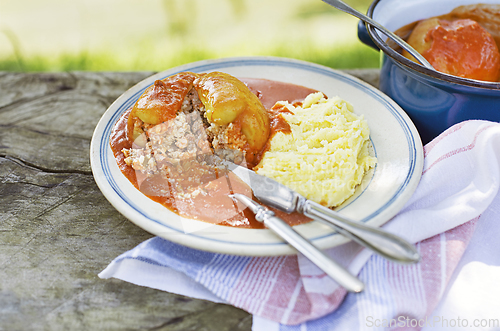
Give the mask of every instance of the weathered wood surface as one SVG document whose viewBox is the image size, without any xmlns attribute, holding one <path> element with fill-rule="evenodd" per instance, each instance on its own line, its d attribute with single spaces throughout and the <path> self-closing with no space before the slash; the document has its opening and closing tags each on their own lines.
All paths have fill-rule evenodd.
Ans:
<svg viewBox="0 0 500 331">
<path fill-rule="evenodd" d="M 133 285 L 119 280 L 101 280 L 97 276 L 115 257 L 152 236 L 131 223 L 114 209 L 99 191 L 92 177 L 89 159 L 89 147 L 93 130 L 102 114 L 115 99 L 131 86 L 152 74 L 151 72 L 117 73 L 28 73 L 0 73 L 0 330 L 136 330 L 140 329 L 173 330 L 251 330 L 251 315 L 231 306 L 204 301 Z M 378 69 L 348 71 L 374 85 L 378 86 Z"/>
</svg>

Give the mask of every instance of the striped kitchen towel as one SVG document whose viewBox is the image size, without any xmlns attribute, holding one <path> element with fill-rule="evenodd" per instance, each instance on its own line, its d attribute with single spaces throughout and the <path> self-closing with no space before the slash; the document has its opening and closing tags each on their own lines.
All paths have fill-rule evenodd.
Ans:
<svg viewBox="0 0 500 331">
<path fill-rule="evenodd" d="M 99 276 L 103 278 L 115 277 L 135 284 L 208 300 L 227 303 L 245 310 L 254 315 L 253 330 L 350 330 L 399 328 L 404 329 L 442 329 L 448 327 L 454 329 L 467 323 L 467 330 L 474 324 L 494 323 L 500 309 L 500 270 L 500 239 L 500 224 L 497 220 L 500 210 L 498 191 L 500 180 L 500 124 L 484 121 L 468 121 L 453 126 L 426 146 L 423 175 L 418 188 L 402 210 L 384 228 L 415 243 L 422 257 L 421 262 L 413 265 L 402 265 L 385 260 L 352 242 L 326 250 L 327 254 L 343 264 L 366 284 L 366 290 L 359 294 L 348 293 L 303 256 L 252 257 L 215 254 L 189 248 L 155 237 L 116 258 Z M 470 294 L 469 287 L 476 289 Z"/>
</svg>

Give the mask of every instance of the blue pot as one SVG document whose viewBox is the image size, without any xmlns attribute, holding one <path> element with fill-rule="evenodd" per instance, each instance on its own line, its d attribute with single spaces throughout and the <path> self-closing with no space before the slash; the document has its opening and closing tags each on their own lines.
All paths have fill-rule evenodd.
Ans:
<svg viewBox="0 0 500 331">
<path fill-rule="evenodd" d="M 380 81 L 379 89 L 389 96 L 405 110 L 416 126 L 424 144 L 430 141 L 449 127 L 464 120 L 479 119 L 500 122 L 500 83 L 494 82 L 487 82 L 462 78 L 430 70 L 405 58 L 386 44 L 386 37 L 375 29 L 361 22 L 358 26 L 358 36 L 361 41 L 374 48 L 382 51 Z M 474 3 L 478 1 L 436 0 L 375 0 L 370 6 L 367 15 L 393 31 L 405 25 L 418 20 L 448 13 L 454 8 L 460 5 Z M 499 3 L 499 0 L 482 0 L 481 3 Z"/>
</svg>

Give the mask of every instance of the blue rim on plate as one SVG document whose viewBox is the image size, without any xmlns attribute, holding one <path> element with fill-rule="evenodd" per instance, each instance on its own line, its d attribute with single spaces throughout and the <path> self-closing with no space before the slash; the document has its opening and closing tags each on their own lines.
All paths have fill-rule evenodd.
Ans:
<svg viewBox="0 0 500 331">
<path fill-rule="evenodd" d="M 380 226 L 394 216 L 412 195 L 419 181 L 423 165 L 423 150 L 419 135 L 410 119 L 395 102 L 370 85 L 354 77 L 330 68 L 302 61 L 272 57 L 240 57 L 197 62 L 174 68 L 149 77 L 128 90 L 109 107 L 97 125 L 91 143 L 91 167 L 97 184 L 104 195 L 117 210 L 137 225 L 154 234 L 184 245 L 199 249 L 221 253 L 258 256 L 294 254 L 295 250 L 267 229 L 244 229 L 208 224 L 200 221 L 184 219 L 144 196 L 128 182 L 118 168 L 109 146 L 109 138 L 114 125 L 124 111 L 134 104 L 147 87 L 155 81 L 183 71 L 198 72 L 223 71 L 238 77 L 263 78 L 289 82 L 319 90 L 330 96 L 337 95 L 354 105 L 354 112 L 365 115 L 371 130 L 371 141 L 379 162 L 374 170 L 368 175 L 356 194 L 339 208 L 340 212 L 350 218 L 376 226 Z M 348 241 L 324 225 L 314 221 L 307 224 L 295 226 L 298 231 L 323 250 Z"/>
</svg>

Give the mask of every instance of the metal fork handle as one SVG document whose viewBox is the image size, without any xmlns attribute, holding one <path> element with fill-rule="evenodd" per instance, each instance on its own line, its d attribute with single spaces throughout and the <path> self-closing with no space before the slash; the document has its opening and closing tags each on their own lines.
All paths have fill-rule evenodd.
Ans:
<svg viewBox="0 0 500 331">
<path fill-rule="evenodd" d="M 273 212 L 245 196 L 237 193 L 230 195 L 243 203 L 252 210 L 257 221 L 262 222 L 272 231 L 278 235 L 322 270 L 339 284 L 347 290 L 353 292 L 361 292 L 364 288 L 364 283 L 348 272 L 344 267 L 333 260 L 326 255 L 305 238 L 293 229 L 290 225 L 280 218 L 275 216 Z"/>
<path fill-rule="evenodd" d="M 349 291 L 354 292 L 361 292 L 365 285 L 358 279 L 347 271 L 344 267 L 333 260 L 326 255 L 298 233 L 284 221 L 280 218 L 273 216 L 266 216 L 264 219 L 264 224 L 290 244 L 312 262 L 343 287 Z"/>
</svg>

